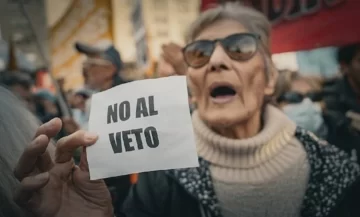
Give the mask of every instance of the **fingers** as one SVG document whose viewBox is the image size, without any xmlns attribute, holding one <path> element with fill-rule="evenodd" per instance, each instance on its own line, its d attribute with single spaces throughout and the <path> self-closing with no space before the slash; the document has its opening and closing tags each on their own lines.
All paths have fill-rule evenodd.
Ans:
<svg viewBox="0 0 360 217">
<path fill-rule="evenodd" d="M 165 62 L 171 65 L 172 67 L 174 63 L 173 62 L 173 61 L 171 57 L 168 56 L 170 55 L 163 54 L 162 57 L 164 61 L 165 59 Z"/>
<path fill-rule="evenodd" d="M 183 48 L 179 45 L 175 43 L 171 42 L 171 43 L 164 44 L 161 46 L 163 50 L 169 50 L 178 51 L 182 49 Z"/>
<path fill-rule="evenodd" d="M 15 201 L 18 205 L 23 206 L 27 204 L 32 197 L 34 193 L 44 187 L 48 182 L 50 177 L 48 172 L 44 172 L 46 173 L 42 173 L 35 176 L 29 177 L 24 178 L 21 183 L 19 189 L 16 190 L 14 198 Z"/>
<path fill-rule="evenodd" d="M 69 161 L 72 159 L 74 151 L 78 148 L 82 146 L 88 146 L 94 144 L 97 140 L 98 136 L 95 134 L 88 132 L 87 132 L 80 130 L 70 135 L 59 140 L 56 146 L 55 158 L 55 162 L 58 163 L 64 163 Z"/>
<path fill-rule="evenodd" d="M 35 138 L 42 134 L 46 135 L 49 138 L 51 138 L 57 135 L 60 131 L 62 127 L 62 123 L 60 119 L 59 118 L 55 118 L 40 126 L 37 131 L 35 135 Z"/>
<path fill-rule="evenodd" d="M 52 143 L 50 141 L 50 146 L 49 144 L 45 152 L 39 157 L 38 158 L 36 164 L 37 168 L 42 172 L 45 172 L 50 170 L 54 165 L 52 158 L 49 152 L 54 152 L 54 148 L 55 149 Z"/>
<path fill-rule="evenodd" d="M 86 151 L 86 147 L 83 147 L 82 150 L 81 156 L 80 160 L 79 167 L 82 171 L 89 171 L 87 157 Z"/>
<path fill-rule="evenodd" d="M 175 43 L 171 42 L 171 44 L 170 42 L 168 46 L 173 50 L 176 51 L 181 51 L 182 49 L 183 48 L 179 45 Z"/>
<path fill-rule="evenodd" d="M 75 166 L 73 172 L 73 180 L 74 184 L 77 184 L 82 183 L 80 184 L 85 185 L 87 183 L 91 182 L 90 179 L 90 175 L 88 171 L 84 171 L 84 170 L 79 167 L 81 166 Z M 87 186 L 82 186 L 85 187 Z"/>
<path fill-rule="evenodd" d="M 38 158 L 42 156 L 46 151 L 49 141 L 48 137 L 44 135 L 40 135 L 32 141 L 31 144 L 26 147 L 18 162 L 18 163 L 14 171 L 14 174 L 17 179 L 21 181 L 22 180 L 31 173 L 34 169 Z"/>
<path fill-rule="evenodd" d="M 35 135 L 35 139 L 34 139 L 29 146 L 27 146 L 24 152 L 21 156 L 15 169 L 14 174 L 16 178 L 20 181 L 33 172 L 36 166 L 41 172 L 50 170 L 52 168 L 53 164 L 50 154 L 47 150 L 49 141 L 49 139 L 55 136 L 60 130 L 62 126 L 61 120 L 59 118 L 55 118 L 50 121 L 40 126 L 37 131 Z M 51 146 L 48 150 L 51 151 Z"/>
</svg>

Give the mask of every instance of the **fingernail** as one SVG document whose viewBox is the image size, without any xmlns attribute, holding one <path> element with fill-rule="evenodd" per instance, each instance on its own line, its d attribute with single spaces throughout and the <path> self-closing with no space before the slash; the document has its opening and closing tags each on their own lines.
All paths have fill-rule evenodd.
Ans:
<svg viewBox="0 0 360 217">
<path fill-rule="evenodd" d="M 90 142 L 92 142 L 98 138 L 98 135 L 94 133 L 88 132 L 86 132 L 84 136 L 85 141 Z"/>
</svg>

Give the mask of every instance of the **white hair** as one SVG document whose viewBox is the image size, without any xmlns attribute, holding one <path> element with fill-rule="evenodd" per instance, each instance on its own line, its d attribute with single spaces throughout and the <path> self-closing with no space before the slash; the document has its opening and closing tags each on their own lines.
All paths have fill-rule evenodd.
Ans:
<svg viewBox="0 0 360 217">
<path fill-rule="evenodd" d="M 259 35 L 263 46 L 266 51 L 269 51 L 270 44 L 270 40 L 271 24 L 267 18 L 264 14 L 252 8 L 245 6 L 241 3 L 237 2 L 228 2 L 216 7 L 208 10 L 200 14 L 200 15 L 192 24 L 188 30 L 186 38 L 186 41 L 189 42 L 193 41 L 199 34 L 203 30 L 210 25 L 218 21 L 223 20 L 233 20 L 238 22 L 244 26 L 250 33 L 254 33 Z"/>
<path fill-rule="evenodd" d="M 204 29 L 216 22 L 222 20 L 233 20 L 238 22 L 244 26 L 250 33 L 254 33 L 260 36 L 260 40 L 261 42 L 259 48 L 263 57 L 264 61 L 265 71 L 266 78 L 269 79 L 270 74 L 276 71 L 275 66 L 271 58 L 270 43 L 271 27 L 271 23 L 264 14 L 260 12 L 253 8 L 248 7 L 239 2 L 228 2 L 216 7 L 208 10 L 200 14 L 200 15 L 192 24 L 188 30 L 186 40 L 189 43 L 193 41 Z"/>
<path fill-rule="evenodd" d="M 34 115 L 27 110 L 25 106 L 20 100 L 4 87 L 0 86 L 0 151 L 0 169 L 1 173 L 0 186 L 0 192 L 3 197 L 7 198 L 7 203 L 11 204 L 13 191 L 17 186 L 18 182 L 14 176 L 13 173 L 14 168 L 18 160 L 26 145 L 31 142 L 39 124 L 39 122 Z M 11 210 L 11 207 L 5 207 L 1 206 L 0 215 L 4 210 L 2 209 L 7 209 Z"/>
</svg>

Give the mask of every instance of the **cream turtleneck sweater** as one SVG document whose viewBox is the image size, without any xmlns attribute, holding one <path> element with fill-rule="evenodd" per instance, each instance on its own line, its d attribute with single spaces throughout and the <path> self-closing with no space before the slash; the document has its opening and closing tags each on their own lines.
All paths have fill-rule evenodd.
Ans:
<svg viewBox="0 0 360 217">
<path fill-rule="evenodd" d="M 293 217 L 299 216 L 301 206 L 306 189 L 310 169 L 307 160 L 305 151 L 302 145 L 294 136 L 296 125 L 279 110 L 270 105 L 265 109 L 263 129 L 254 137 L 240 140 L 225 138 L 208 128 L 200 118 L 196 111 L 193 115 L 193 124 L 196 136 L 197 147 L 199 156 L 210 162 L 210 169 L 216 194 L 224 217 L 263 217 L 267 216 L 276 217 Z"/>
</svg>

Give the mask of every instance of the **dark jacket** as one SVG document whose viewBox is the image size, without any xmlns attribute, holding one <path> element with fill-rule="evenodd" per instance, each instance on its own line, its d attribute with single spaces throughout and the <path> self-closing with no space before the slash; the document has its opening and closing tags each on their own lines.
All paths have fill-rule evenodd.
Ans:
<svg viewBox="0 0 360 217">
<path fill-rule="evenodd" d="M 351 127 L 351 120 L 345 116 L 348 111 L 360 112 L 360 102 L 357 96 L 351 87 L 346 76 L 342 78 L 330 81 L 325 84 L 323 89 L 324 93 L 324 102 L 326 106 L 323 116 L 326 124 L 328 128 L 328 134 L 327 141 L 337 146 L 341 149 L 345 151 L 350 154 L 354 150 L 356 150 L 359 164 L 360 162 L 360 132 L 357 130 Z"/>
<path fill-rule="evenodd" d="M 337 111 L 341 113 L 345 113 L 350 110 L 352 110 L 360 113 L 360 100 L 359 96 L 355 93 L 350 85 L 349 81 L 347 77 L 344 77 L 340 78 L 325 82 L 323 89 L 323 90 L 325 94 L 324 100 L 326 105 L 326 108 L 332 111 Z"/>
<path fill-rule="evenodd" d="M 221 212 L 212 183 L 208 162 L 199 158 L 200 167 L 196 168 L 171 170 L 146 173 L 140 175 L 138 183 L 132 187 L 130 194 L 124 204 L 123 209 L 124 216 L 133 217 L 221 217 Z M 310 133 L 302 129 L 298 128 L 296 132 L 296 136 L 303 145 L 307 153 L 311 171 L 307 188 L 305 195 L 301 212 L 301 216 L 306 217 L 350 217 L 360 216 L 360 193 L 358 179 L 360 172 L 358 164 L 351 160 L 347 154 L 339 149 L 320 140 Z"/>
</svg>

